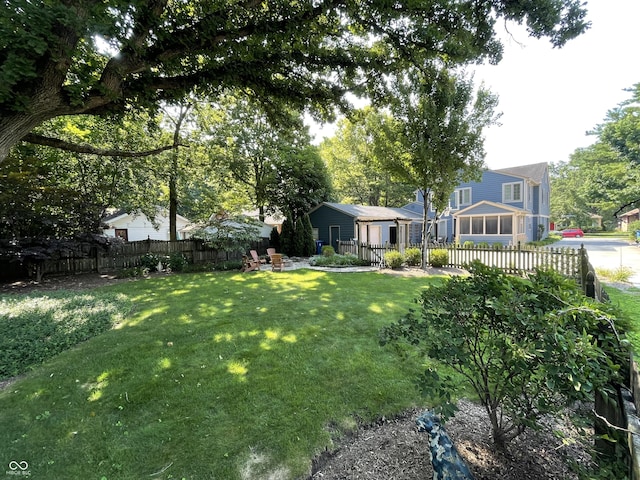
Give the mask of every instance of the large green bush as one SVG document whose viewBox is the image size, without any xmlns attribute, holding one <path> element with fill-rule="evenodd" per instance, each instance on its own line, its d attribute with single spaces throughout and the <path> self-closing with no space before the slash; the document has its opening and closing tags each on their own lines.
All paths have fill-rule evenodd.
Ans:
<svg viewBox="0 0 640 480">
<path fill-rule="evenodd" d="M 417 266 L 421 264 L 422 258 L 422 253 L 420 249 L 415 247 L 412 247 L 405 250 L 404 258 L 407 265 L 412 266 Z"/>
<path fill-rule="evenodd" d="M 543 415 L 557 413 L 571 401 L 593 401 L 596 390 L 605 390 L 614 382 L 627 383 L 618 366 L 628 364 L 628 351 L 623 336 L 624 327 L 611 313 L 606 305 L 593 303 L 583 295 L 575 282 L 550 271 L 540 271 L 525 279 L 506 275 L 498 269 L 475 262 L 469 268 L 470 276 L 453 277 L 441 286 L 432 287 L 424 291 L 419 300 L 421 307 L 418 312 L 412 311 L 399 321 L 381 330 L 382 342 L 402 342 L 417 347 L 420 352 L 447 365 L 466 378 L 489 414 L 494 444 L 502 446 L 529 427 L 538 428 Z M 428 372 L 421 379 L 421 387 L 424 391 L 456 388 Z"/>
<path fill-rule="evenodd" d="M 430 255 L 429 260 L 431 266 L 437 268 L 441 268 L 449 264 L 449 259 L 448 250 L 444 249 L 436 249 L 431 251 Z"/>
<path fill-rule="evenodd" d="M 389 250 L 384 255 L 384 261 L 386 266 L 390 268 L 400 268 L 404 261 L 403 256 L 399 251 L 395 250 Z"/>
</svg>

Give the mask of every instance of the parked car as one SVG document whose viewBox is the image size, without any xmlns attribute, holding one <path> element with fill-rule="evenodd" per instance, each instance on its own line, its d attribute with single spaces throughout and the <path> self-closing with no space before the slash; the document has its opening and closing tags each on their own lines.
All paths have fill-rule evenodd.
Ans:
<svg viewBox="0 0 640 480">
<path fill-rule="evenodd" d="M 572 229 L 568 229 L 562 230 L 562 237 L 565 238 L 575 237 L 576 238 L 580 238 L 584 236 L 584 233 L 582 229 L 578 228 L 574 228 Z"/>
</svg>

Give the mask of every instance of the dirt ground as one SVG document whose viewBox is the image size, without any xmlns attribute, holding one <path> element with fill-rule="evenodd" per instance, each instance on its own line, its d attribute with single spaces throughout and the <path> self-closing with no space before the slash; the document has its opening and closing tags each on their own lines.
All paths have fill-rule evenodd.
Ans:
<svg viewBox="0 0 640 480">
<path fill-rule="evenodd" d="M 446 423 L 446 429 L 477 480 L 535 480 L 578 479 L 570 469 L 568 458 L 583 465 L 590 462 L 588 448 L 579 440 L 574 443 L 565 444 L 550 432 L 535 432 L 529 431 L 514 441 L 507 452 L 498 452 L 492 447 L 490 439 L 490 425 L 485 411 L 480 405 L 467 401 L 460 401 L 459 406 L 460 411 Z M 422 411 L 416 409 L 405 412 L 397 418 L 381 418 L 376 424 L 363 426 L 351 436 L 341 439 L 334 450 L 325 452 L 314 460 L 312 474 L 307 480 L 418 480 L 431 479 L 433 475 L 430 460 L 427 433 L 418 433 L 414 421 Z M 0 285 L 0 292 L 21 294 L 36 291 L 63 289 L 75 289 L 79 290 L 139 279 L 118 279 L 111 275 L 83 274 L 69 277 L 45 277 L 42 282 L 17 282 Z M 418 269 L 382 270 L 382 273 L 412 276 L 439 273 L 454 275 L 461 272 L 444 270 L 424 272 Z M 566 424 L 557 424 L 553 427 L 575 437 L 575 433 Z"/>
<path fill-rule="evenodd" d="M 464 400 L 459 402 L 460 411 L 446 423 L 445 428 L 473 473 L 476 480 L 535 480 L 578 479 L 577 475 L 570 470 L 568 458 L 586 466 L 591 460 L 586 447 L 580 443 L 565 445 L 550 432 L 527 432 L 513 442 L 508 451 L 504 453 L 497 452 L 492 446 L 490 439 L 490 425 L 485 411 L 480 405 Z M 415 421 L 421 410 L 410 410 L 397 418 L 380 420 L 375 424 L 361 428 L 352 438 L 348 438 L 333 452 L 327 452 L 315 461 L 313 474 L 307 480 L 420 480 L 431 479 L 433 475 L 430 460 L 427 434 L 417 432 Z M 554 426 L 569 435 L 576 435 L 571 428 L 562 423 Z"/>
</svg>

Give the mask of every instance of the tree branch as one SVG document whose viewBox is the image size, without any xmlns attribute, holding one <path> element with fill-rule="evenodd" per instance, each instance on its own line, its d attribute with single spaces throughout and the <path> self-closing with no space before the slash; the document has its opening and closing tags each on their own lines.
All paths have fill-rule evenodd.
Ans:
<svg viewBox="0 0 640 480">
<path fill-rule="evenodd" d="M 137 152 L 112 149 L 100 149 L 87 144 L 77 144 L 54 138 L 36 134 L 30 133 L 21 140 L 29 143 L 46 146 L 75 153 L 90 154 L 102 156 L 131 158 L 142 157 L 153 155 L 182 146 L 187 146 L 178 143 L 161 147 L 151 150 Z"/>
</svg>

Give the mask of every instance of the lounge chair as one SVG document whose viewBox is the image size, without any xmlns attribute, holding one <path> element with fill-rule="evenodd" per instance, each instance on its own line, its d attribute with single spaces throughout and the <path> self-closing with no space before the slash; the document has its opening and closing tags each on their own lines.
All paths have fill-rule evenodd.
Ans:
<svg viewBox="0 0 640 480">
<path fill-rule="evenodd" d="M 274 248 L 267 248 L 267 254 L 271 262 L 271 256 L 276 253 L 276 249 Z"/>
<path fill-rule="evenodd" d="M 264 259 L 260 259 L 256 250 L 250 250 L 250 253 L 253 261 L 258 263 L 259 264 L 265 264 L 266 262 L 266 260 Z"/>
<path fill-rule="evenodd" d="M 256 261 L 252 258 L 245 255 L 243 255 L 242 262 L 243 262 L 242 271 L 243 272 L 247 272 L 255 270 L 260 270 L 260 262 Z"/>
<path fill-rule="evenodd" d="M 281 254 L 273 253 L 270 257 L 271 259 L 272 271 L 283 271 L 285 266 L 283 259 L 283 255 Z"/>
</svg>

